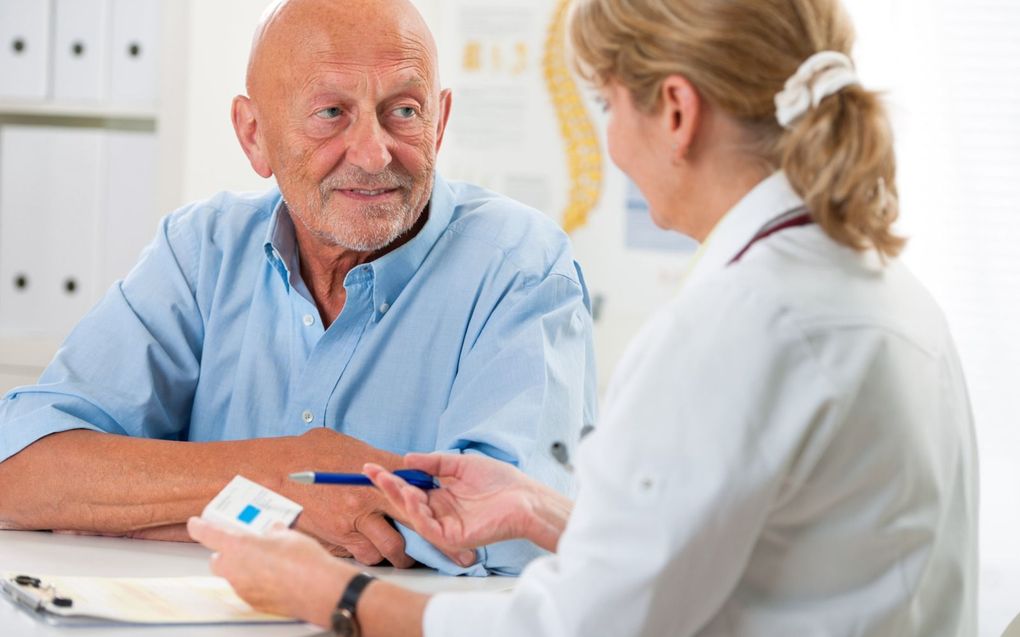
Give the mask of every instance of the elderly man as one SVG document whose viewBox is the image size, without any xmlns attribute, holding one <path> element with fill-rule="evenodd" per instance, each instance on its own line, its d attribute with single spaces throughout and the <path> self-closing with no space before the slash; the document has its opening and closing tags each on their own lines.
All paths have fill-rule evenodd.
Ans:
<svg viewBox="0 0 1020 637">
<path fill-rule="evenodd" d="M 419 449 L 484 454 L 510 462 L 562 491 L 569 480 L 546 451 L 557 440 L 573 441 L 593 417 L 594 381 L 587 293 L 565 236 L 551 221 L 526 207 L 477 187 L 446 182 L 433 171 L 451 104 L 450 92 L 438 90 L 435 45 L 419 13 L 405 0 L 290 0 L 272 6 L 255 37 L 248 70 L 247 95 L 235 98 L 232 114 L 236 134 L 256 173 L 276 177 L 279 188 L 260 195 L 221 194 L 168 215 L 140 262 L 74 330 L 37 385 L 14 390 L 0 404 L 0 520 L 5 528 L 70 530 L 160 539 L 186 539 L 184 526 L 234 474 L 242 474 L 304 504 L 298 527 L 360 562 L 407 566 L 417 560 L 448 572 L 517 572 L 533 555 L 525 544 L 497 544 L 473 555 L 444 556 L 405 528 L 390 523 L 384 501 L 375 490 L 292 484 L 284 479 L 293 470 L 359 471 L 366 460 L 397 468 L 402 453 Z"/>
</svg>

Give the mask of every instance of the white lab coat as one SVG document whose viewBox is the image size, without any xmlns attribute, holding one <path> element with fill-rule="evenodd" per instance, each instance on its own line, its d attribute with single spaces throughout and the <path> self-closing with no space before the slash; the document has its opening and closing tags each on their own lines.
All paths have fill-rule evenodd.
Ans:
<svg viewBox="0 0 1020 637">
<path fill-rule="evenodd" d="M 599 428 L 579 446 L 579 497 L 556 554 L 533 561 L 509 594 L 440 594 L 431 600 L 425 614 L 425 635 L 588 636 L 788 636 L 975 635 L 977 464 L 971 412 L 960 364 L 940 309 L 897 259 L 883 268 L 874 253 L 857 253 L 832 242 L 816 224 L 785 230 L 755 245 L 732 267 L 726 264 L 769 220 L 802 204 L 780 172 L 755 187 L 720 223 L 676 300 L 660 311 L 638 335 L 616 371 Z"/>
</svg>

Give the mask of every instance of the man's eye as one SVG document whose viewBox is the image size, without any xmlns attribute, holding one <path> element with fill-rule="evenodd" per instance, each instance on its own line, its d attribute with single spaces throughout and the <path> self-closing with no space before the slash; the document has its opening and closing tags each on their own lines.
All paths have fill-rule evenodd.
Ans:
<svg viewBox="0 0 1020 637">
<path fill-rule="evenodd" d="M 412 107 L 400 107 L 394 110 L 394 114 L 399 118 L 404 119 L 410 119 L 416 116 L 417 114 L 416 110 Z"/>
<path fill-rule="evenodd" d="M 323 119 L 334 119 L 338 117 L 342 114 L 342 109 L 338 107 L 329 107 L 320 110 L 315 113 L 316 117 Z"/>
</svg>

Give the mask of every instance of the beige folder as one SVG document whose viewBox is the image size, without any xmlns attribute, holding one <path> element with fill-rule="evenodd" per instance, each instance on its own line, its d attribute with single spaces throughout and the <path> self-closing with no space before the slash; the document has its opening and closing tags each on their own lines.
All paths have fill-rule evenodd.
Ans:
<svg viewBox="0 0 1020 637">
<path fill-rule="evenodd" d="M 297 620 L 255 611 L 235 594 L 226 580 L 215 577 L 154 577 L 144 578 L 47 576 L 5 572 L 0 580 L 3 592 L 20 606 L 44 621 L 57 624 L 102 622 L 159 625 L 174 624 L 286 623 Z"/>
</svg>

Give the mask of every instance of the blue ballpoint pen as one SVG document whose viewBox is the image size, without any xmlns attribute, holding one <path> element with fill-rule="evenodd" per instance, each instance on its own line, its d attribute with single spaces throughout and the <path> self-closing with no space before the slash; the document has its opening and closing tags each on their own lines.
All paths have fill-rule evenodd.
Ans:
<svg viewBox="0 0 1020 637">
<path fill-rule="evenodd" d="M 325 484 L 359 486 L 374 486 L 370 479 L 364 474 L 354 474 L 319 472 L 307 471 L 289 474 L 289 479 L 298 482 L 312 484 Z M 433 477 L 424 472 L 416 470 L 398 470 L 393 472 L 396 476 L 400 477 L 409 484 L 423 490 L 431 490 L 439 487 Z"/>
</svg>

